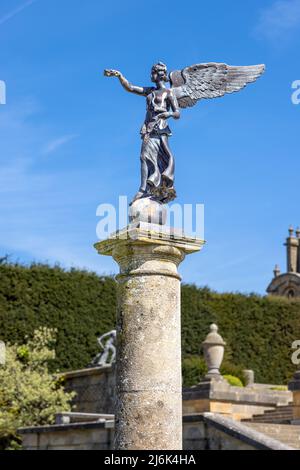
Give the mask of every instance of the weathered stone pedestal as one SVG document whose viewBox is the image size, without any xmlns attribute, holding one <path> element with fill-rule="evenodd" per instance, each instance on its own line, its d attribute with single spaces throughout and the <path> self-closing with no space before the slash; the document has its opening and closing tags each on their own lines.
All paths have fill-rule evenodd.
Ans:
<svg viewBox="0 0 300 470">
<path fill-rule="evenodd" d="M 141 223 L 129 226 L 114 237 L 96 244 L 96 248 L 100 254 L 112 256 L 119 265 L 121 273 L 117 276 L 118 286 L 117 336 L 117 356 L 116 373 L 117 387 L 115 448 L 126 450 L 176 450 L 182 448 L 182 405 L 180 279 L 177 268 L 187 254 L 199 251 L 204 244 L 201 240 L 189 238 L 179 234 L 170 233 L 168 227 Z"/>
<path fill-rule="evenodd" d="M 289 390 L 292 391 L 293 395 L 293 424 L 295 424 L 299 425 L 300 423 L 300 370 L 294 374 L 294 378 L 293 379 L 289 384 Z"/>
</svg>

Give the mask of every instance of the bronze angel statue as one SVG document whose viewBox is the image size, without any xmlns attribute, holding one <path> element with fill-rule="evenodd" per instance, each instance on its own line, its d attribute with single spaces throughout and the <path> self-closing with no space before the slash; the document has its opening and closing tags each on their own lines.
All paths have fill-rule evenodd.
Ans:
<svg viewBox="0 0 300 470">
<path fill-rule="evenodd" d="M 237 92 L 242 89 L 249 83 L 256 81 L 263 73 L 265 69 L 265 65 L 243 66 L 229 66 L 223 63 L 206 63 L 193 65 L 177 71 L 173 71 L 168 76 L 167 67 L 164 63 L 160 62 L 151 67 L 151 81 L 156 85 L 151 87 L 144 87 L 132 85 L 118 70 L 104 70 L 105 76 L 118 78 L 122 86 L 129 92 L 146 97 L 147 112 L 145 121 L 141 130 L 142 143 L 141 156 L 141 185 L 132 202 L 145 197 L 151 198 L 161 203 L 168 203 L 176 198 L 176 192 L 174 186 L 174 158 L 169 146 L 168 139 L 172 135 L 168 123 L 169 118 L 180 119 L 180 109 L 194 106 L 199 100 L 221 97 L 228 93 Z M 170 87 L 165 86 L 170 81 Z"/>
</svg>

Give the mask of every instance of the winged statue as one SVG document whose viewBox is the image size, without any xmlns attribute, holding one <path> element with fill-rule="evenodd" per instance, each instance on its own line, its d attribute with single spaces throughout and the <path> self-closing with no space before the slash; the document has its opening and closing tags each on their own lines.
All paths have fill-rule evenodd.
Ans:
<svg viewBox="0 0 300 470">
<path fill-rule="evenodd" d="M 180 119 L 181 109 L 194 106 L 199 100 L 221 97 L 227 94 L 237 92 L 244 88 L 248 84 L 257 80 L 265 71 L 265 65 L 243 66 L 232 66 L 222 63 L 209 63 L 197 64 L 172 72 L 168 75 L 167 67 L 164 63 L 160 62 L 152 66 L 151 75 L 151 80 L 155 86 L 145 87 L 132 85 L 118 70 L 105 70 L 104 75 L 108 77 L 117 77 L 126 91 L 145 97 L 147 110 L 145 120 L 141 130 L 142 144 L 140 159 L 141 159 L 141 185 L 131 204 L 139 199 L 148 197 L 164 204 L 176 199 L 176 193 L 174 185 L 174 175 L 175 169 L 174 158 L 169 146 L 169 138 L 172 134 L 168 124 L 168 118 Z M 170 86 L 165 85 L 169 82 Z"/>
</svg>

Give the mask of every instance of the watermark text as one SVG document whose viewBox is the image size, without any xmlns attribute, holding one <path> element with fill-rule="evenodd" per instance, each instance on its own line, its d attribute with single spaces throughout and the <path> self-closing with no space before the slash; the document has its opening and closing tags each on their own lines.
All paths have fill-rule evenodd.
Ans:
<svg viewBox="0 0 300 470">
<path fill-rule="evenodd" d="M 100 218 L 96 228 L 96 233 L 99 240 L 103 240 L 107 238 L 120 237 L 120 232 L 130 224 L 133 226 L 140 221 L 144 224 L 144 228 L 148 229 L 151 238 L 151 231 L 155 232 L 159 231 L 174 238 L 181 238 L 183 234 L 189 237 L 204 240 L 204 204 L 183 204 L 175 203 L 161 207 L 163 214 L 164 221 L 157 221 L 157 215 L 156 208 L 144 208 L 142 217 L 137 216 L 136 219 L 132 216 L 127 196 L 119 196 L 118 207 L 109 203 L 103 203 L 98 206 L 96 212 L 96 216 Z"/>
<path fill-rule="evenodd" d="M 6 85 L 4 81 L 0 80 L 0 105 L 5 105 L 6 103 Z"/>
<path fill-rule="evenodd" d="M 292 349 L 295 350 L 293 354 L 292 355 L 291 359 L 293 364 L 295 365 L 299 365 L 300 363 L 300 340 L 295 340 L 292 345 Z"/>
<path fill-rule="evenodd" d="M 300 80 L 295 80 L 292 84 L 292 89 L 294 90 L 291 97 L 292 103 L 295 105 L 299 105 L 300 103 Z"/>
</svg>

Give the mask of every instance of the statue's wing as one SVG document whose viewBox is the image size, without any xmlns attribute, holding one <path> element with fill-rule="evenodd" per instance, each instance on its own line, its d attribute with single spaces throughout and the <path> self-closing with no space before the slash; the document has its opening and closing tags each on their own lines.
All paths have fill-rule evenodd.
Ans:
<svg viewBox="0 0 300 470">
<path fill-rule="evenodd" d="M 236 92 L 244 88 L 247 84 L 255 81 L 265 72 L 265 65 L 243 66 L 231 66 L 221 63 L 194 64 L 179 71 L 170 72 L 170 80 L 173 91 L 181 108 L 192 107 L 200 100 L 214 98 L 223 96 L 227 93 L 231 93 Z"/>
</svg>

